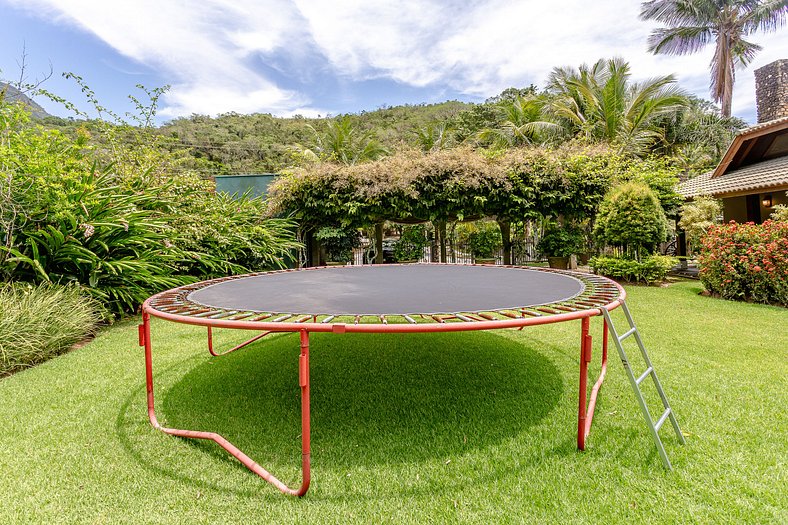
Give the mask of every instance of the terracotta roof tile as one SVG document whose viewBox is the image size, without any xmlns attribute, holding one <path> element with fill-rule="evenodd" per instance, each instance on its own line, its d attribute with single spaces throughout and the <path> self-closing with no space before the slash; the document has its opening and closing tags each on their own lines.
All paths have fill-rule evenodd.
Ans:
<svg viewBox="0 0 788 525">
<path fill-rule="evenodd" d="M 724 174 L 712 179 L 713 172 L 704 173 L 695 178 L 680 183 L 677 187 L 677 192 L 685 197 L 692 197 L 703 195 L 721 196 L 725 194 L 743 192 L 751 190 L 767 190 L 775 187 L 788 186 L 788 155 L 744 167 Z"/>
</svg>

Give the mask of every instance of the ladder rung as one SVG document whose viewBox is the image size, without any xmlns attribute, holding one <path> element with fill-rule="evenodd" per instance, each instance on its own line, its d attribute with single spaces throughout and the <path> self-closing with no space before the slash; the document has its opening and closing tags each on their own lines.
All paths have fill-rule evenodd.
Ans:
<svg viewBox="0 0 788 525">
<path fill-rule="evenodd" d="M 618 338 L 619 342 L 623 342 L 623 340 L 630 336 L 634 333 L 636 332 L 636 327 L 632 327 L 631 329 Z"/>
<path fill-rule="evenodd" d="M 670 414 L 672 410 L 668 407 L 660 418 L 655 425 L 655 430 L 658 431 L 661 427 Z"/>
<path fill-rule="evenodd" d="M 636 381 L 636 384 L 639 385 L 653 372 L 653 367 L 649 367 Z"/>
</svg>

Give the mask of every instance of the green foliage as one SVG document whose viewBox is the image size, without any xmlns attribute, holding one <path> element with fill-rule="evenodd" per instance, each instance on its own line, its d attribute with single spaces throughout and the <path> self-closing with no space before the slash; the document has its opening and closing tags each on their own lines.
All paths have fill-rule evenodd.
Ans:
<svg viewBox="0 0 788 525">
<path fill-rule="evenodd" d="M 612 257 L 594 257 L 590 259 L 589 264 L 595 273 L 604 276 L 629 282 L 641 282 L 649 284 L 664 281 L 669 271 L 678 264 L 678 259 L 669 256 L 653 255 L 639 261 L 631 259 Z"/>
<path fill-rule="evenodd" d="M 428 244 L 425 225 L 420 224 L 415 225 L 407 225 L 402 228 L 402 232 L 399 239 L 394 245 L 394 256 L 397 261 L 407 261 L 420 260 L 424 254 L 424 248 Z"/>
<path fill-rule="evenodd" d="M 314 237 L 325 249 L 327 261 L 332 262 L 350 262 L 353 258 L 353 249 L 360 246 L 360 236 L 359 231 L 355 228 L 347 227 L 343 228 L 325 226 L 316 231 Z"/>
<path fill-rule="evenodd" d="M 691 246 L 700 248 L 702 239 L 713 225 L 718 224 L 722 215 L 722 208 L 719 201 L 710 197 L 705 197 L 701 196 L 686 204 L 681 209 L 681 218 L 678 223 L 679 227 L 686 232 L 687 238 Z"/>
<path fill-rule="evenodd" d="M 309 148 L 304 150 L 307 157 L 311 155 L 318 160 L 350 165 L 379 158 L 387 153 L 386 149 L 381 145 L 371 131 L 360 131 L 348 116 L 343 116 L 326 122 L 325 129 L 321 130 L 308 126 L 312 133 L 312 141 Z"/>
<path fill-rule="evenodd" d="M 188 278 L 176 275 L 176 263 L 183 256 L 167 239 L 165 223 L 151 211 L 145 209 L 156 196 L 149 194 L 122 194 L 117 186 L 112 183 L 110 173 L 99 174 L 85 173 L 81 179 L 67 179 L 62 182 L 72 182 L 82 191 L 78 194 L 68 185 L 64 184 L 64 194 L 74 199 L 65 201 L 64 209 L 69 209 L 67 214 L 37 223 L 35 228 L 20 229 L 16 246 L 9 248 L 4 270 L 9 277 L 35 282 L 49 282 L 61 284 L 78 283 L 113 312 L 132 311 L 147 297 L 158 291 L 189 282 Z"/>
<path fill-rule="evenodd" d="M 288 222 L 280 219 L 263 221 L 264 203 L 246 196 L 237 201 L 213 193 L 211 184 L 193 174 L 178 172 L 179 158 L 160 147 L 160 137 L 149 128 L 160 90 L 152 90 L 152 105 L 146 110 L 139 105 L 138 127 L 99 121 L 72 136 L 28 124 L 27 115 L 16 106 L 0 103 L 0 231 L 5 245 L 0 246 L 0 270 L 6 280 L 26 280 L 34 282 L 77 283 L 114 313 L 134 311 L 144 299 L 158 291 L 202 278 L 283 266 L 290 251 L 297 246 Z"/>
<path fill-rule="evenodd" d="M 468 244 L 474 258 L 483 259 L 488 259 L 493 257 L 494 253 L 502 247 L 502 239 L 500 230 L 497 224 L 491 221 L 480 222 L 478 227 L 468 235 Z"/>
<path fill-rule="evenodd" d="M 699 276 L 701 281 L 708 290 L 727 299 L 748 300 L 765 303 L 776 303 L 788 306 L 788 222 L 765 221 L 762 225 L 730 223 L 712 226 L 704 239 L 699 259 L 700 271 Z"/>
<path fill-rule="evenodd" d="M 496 148 L 506 148 L 541 143 L 560 134 L 561 127 L 545 118 L 544 111 L 545 103 L 544 99 L 535 96 L 523 97 L 517 96 L 513 99 L 505 99 L 497 104 L 497 110 L 500 114 L 499 121 L 495 127 L 484 128 L 477 133 L 478 140 L 484 144 L 489 144 Z"/>
<path fill-rule="evenodd" d="M 616 187 L 607 194 L 599 209 L 594 229 L 595 236 L 602 242 L 627 248 L 638 257 L 642 251 L 653 252 L 657 244 L 666 240 L 666 218 L 659 201 L 654 192 L 646 184 L 630 182 Z"/>
<path fill-rule="evenodd" d="M 566 225 L 562 226 L 554 223 L 548 225 L 539 241 L 538 248 L 539 253 L 547 257 L 568 257 L 585 251 L 585 239 L 581 229 L 572 225 Z"/>
<path fill-rule="evenodd" d="M 76 286 L 55 286 L 46 284 L 35 286 L 27 284 L 5 284 L 0 289 L 0 376 L 15 372 L 42 362 L 69 349 L 76 342 L 91 334 L 100 318 L 100 307 L 98 303 L 84 296 Z"/>
<path fill-rule="evenodd" d="M 709 102 L 690 95 L 689 106 L 681 111 L 665 115 L 659 119 L 656 125 L 664 130 L 664 142 L 655 146 L 654 153 L 671 157 L 685 174 L 699 174 L 713 169 L 739 131 L 747 126 L 746 122 L 737 117 L 723 117 L 715 106 Z"/>
<path fill-rule="evenodd" d="M 662 131 L 654 124 L 661 116 L 675 112 L 687 104 L 685 93 L 675 86 L 675 78 L 671 75 L 636 83 L 630 81 L 630 65 L 621 58 L 601 59 L 591 66 L 584 64 L 577 68 L 554 68 L 549 77 L 548 90 L 553 96 L 550 109 L 555 118 L 562 122 L 572 136 L 591 141 L 603 141 L 616 146 L 620 151 L 637 155 L 646 154 L 653 145 L 662 139 Z"/>
<path fill-rule="evenodd" d="M 788 222 L 788 206 L 784 205 L 777 205 L 773 207 L 773 210 L 769 218 L 774 221 L 784 222 Z"/>
</svg>

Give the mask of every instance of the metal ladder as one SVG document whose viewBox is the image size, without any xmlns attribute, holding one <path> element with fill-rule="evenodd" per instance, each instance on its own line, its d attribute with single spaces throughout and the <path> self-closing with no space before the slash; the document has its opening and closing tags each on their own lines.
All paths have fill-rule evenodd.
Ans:
<svg viewBox="0 0 788 525">
<path fill-rule="evenodd" d="M 623 335 L 619 336 L 612 321 L 610 313 L 606 308 L 600 308 L 608 327 L 610 333 L 613 337 L 621 360 L 652 436 L 654 442 L 664 465 L 669 470 L 673 470 L 659 435 L 659 431 L 665 421 L 669 419 L 680 442 L 684 444 L 685 440 L 672 409 L 664 392 L 630 312 L 624 300 L 620 302 L 624 314 L 630 327 Z M 640 388 L 641 383 L 651 376 L 663 405 L 664 411 L 656 423 L 652 418 Z M 627 355 L 623 347 L 623 341 L 630 336 L 634 336 L 647 368 L 639 377 L 635 377 L 629 363 Z"/>
</svg>

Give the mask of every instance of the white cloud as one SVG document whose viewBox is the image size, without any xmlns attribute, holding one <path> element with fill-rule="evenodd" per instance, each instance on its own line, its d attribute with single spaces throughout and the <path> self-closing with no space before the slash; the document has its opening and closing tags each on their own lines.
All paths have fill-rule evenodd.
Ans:
<svg viewBox="0 0 788 525">
<path fill-rule="evenodd" d="M 481 98 L 491 96 L 510 86 L 543 85 L 553 66 L 575 66 L 605 57 L 621 56 L 631 63 L 634 78 L 641 79 L 675 73 L 684 88 L 708 98 L 708 65 L 712 48 L 688 57 L 654 56 L 646 52 L 646 37 L 655 24 L 638 20 L 639 2 L 616 0 L 564 0 L 556 3 L 532 0 L 403 0 L 397 3 L 384 0 L 273 0 L 259 1 L 205 0 L 198 2 L 139 0 L 5 0 L 17 6 L 62 22 L 72 23 L 93 34 L 124 55 L 158 71 L 174 86 L 165 99 L 164 115 L 202 113 L 267 111 L 280 114 L 317 112 L 308 96 L 313 71 L 339 78 L 338 84 L 374 79 L 388 79 L 411 86 L 454 91 Z M 753 114 L 754 92 L 753 69 L 788 54 L 788 31 L 753 37 L 766 48 L 750 68 L 738 73 L 733 112 Z M 301 83 L 299 88 L 283 87 L 282 78 L 290 79 L 290 85 Z"/>
</svg>

